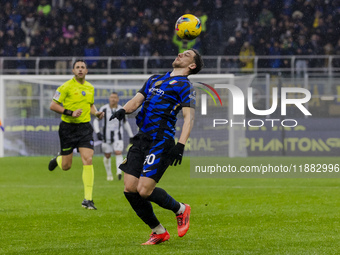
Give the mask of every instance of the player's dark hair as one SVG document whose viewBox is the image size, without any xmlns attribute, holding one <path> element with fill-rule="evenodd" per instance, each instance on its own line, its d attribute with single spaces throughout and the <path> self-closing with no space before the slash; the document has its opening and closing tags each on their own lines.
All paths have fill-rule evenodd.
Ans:
<svg viewBox="0 0 340 255">
<path fill-rule="evenodd" d="M 76 63 L 79 62 L 83 62 L 85 65 L 87 69 L 87 64 L 85 60 L 81 59 L 76 59 L 73 64 L 73 70 L 74 68 Z"/>
<path fill-rule="evenodd" d="M 118 95 L 118 93 L 114 91 L 110 93 L 113 94 Z"/>
<path fill-rule="evenodd" d="M 204 65 L 203 60 L 199 52 L 198 51 L 198 50 L 192 48 L 189 50 L 192 50 L 195 54 L 194 59 L 196 66 L 196 68 L 194 69 L 190 69 L 190 74 L 196 74 L 202 69 Z"/>
</svg>

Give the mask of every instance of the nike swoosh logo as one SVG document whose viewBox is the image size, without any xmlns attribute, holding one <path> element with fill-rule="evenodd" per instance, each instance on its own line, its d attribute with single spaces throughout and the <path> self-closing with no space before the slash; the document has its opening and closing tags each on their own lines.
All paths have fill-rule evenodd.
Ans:
<svg viewBox="0 0 340 255">
<path fill-rule="evenodd" d="M 146 173 L 151 171 L 153 170 L 143 170 L 143 173 Z"/>
</svg>

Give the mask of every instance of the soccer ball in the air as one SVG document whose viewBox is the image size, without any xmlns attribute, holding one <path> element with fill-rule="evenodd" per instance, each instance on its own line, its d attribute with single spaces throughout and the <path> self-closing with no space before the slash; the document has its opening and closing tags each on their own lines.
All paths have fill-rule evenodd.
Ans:
<svg viewBox="0 0 340 255">
<path fill-rule="evenodd" d="M 196 37 L 200 35 L 202 29 L 200 20 L 195 16 L 191 14 L 185 14 L 178 19 L 175 26 L 175 29 L 178 36 L 183 39 L 192 40 L 196 38 Z"/>
</svg>

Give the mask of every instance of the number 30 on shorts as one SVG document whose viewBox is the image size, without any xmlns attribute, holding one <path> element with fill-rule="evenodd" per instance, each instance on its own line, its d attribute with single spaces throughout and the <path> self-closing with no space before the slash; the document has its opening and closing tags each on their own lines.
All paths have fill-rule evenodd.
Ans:
<svg viewBox="0 0 340 255">
<path fill-rule="evenodd" d="M 147 165 L 152 165 L 154 162 L 156 157 L 155 154 L 150 154 L 146 156 L 144 163 L 144 165 L 149 164 Z"/>
</svg>

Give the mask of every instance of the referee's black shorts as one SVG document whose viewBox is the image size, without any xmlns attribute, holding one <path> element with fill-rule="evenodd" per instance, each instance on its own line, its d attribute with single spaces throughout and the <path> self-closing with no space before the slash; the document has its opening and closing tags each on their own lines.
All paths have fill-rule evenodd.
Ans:
<svg viewBox="0 0 340 255">
<path fill-rule="evenodd" d="M 69 123 L 62 121 L 59 126 L 59 136 L 60 140 L 61 150 L 60 155 L 68 155 L 72 153 L 74 148 L 87 148 L 94 149 L 93 128 L 90 122 L 84 123 Z"/>
</svg>

